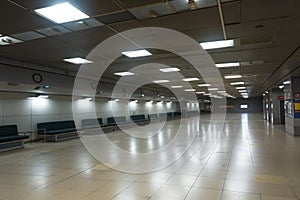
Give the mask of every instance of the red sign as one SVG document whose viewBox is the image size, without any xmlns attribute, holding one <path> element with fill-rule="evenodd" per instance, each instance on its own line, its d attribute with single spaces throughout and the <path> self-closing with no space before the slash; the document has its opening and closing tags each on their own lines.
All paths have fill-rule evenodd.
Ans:
<svg viewBox="0 0 300 200">
<path fill-rule="evenodd" d="M 284 96 L 278 96 L 278 100 L 284 100 Z"/>
<path fill-rule="evenodd" d="M 300 93 L 294 93 L 294 97 L 295 99 L 299 99 L 300 97 Z"/>
</svg>

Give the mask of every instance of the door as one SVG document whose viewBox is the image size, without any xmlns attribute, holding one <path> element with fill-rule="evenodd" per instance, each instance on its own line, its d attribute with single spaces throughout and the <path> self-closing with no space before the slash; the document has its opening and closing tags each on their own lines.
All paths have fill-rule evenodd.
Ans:
<svg viewBox="0 0 300 200">
<path fill-rule="evenodd" d="M 282 99 L 280 102 L 280 109 L 279 107 L 280 111 L 280 122 L 281 124 L 285 124 L 285 113 L 284 102 Z"/>
</svg>

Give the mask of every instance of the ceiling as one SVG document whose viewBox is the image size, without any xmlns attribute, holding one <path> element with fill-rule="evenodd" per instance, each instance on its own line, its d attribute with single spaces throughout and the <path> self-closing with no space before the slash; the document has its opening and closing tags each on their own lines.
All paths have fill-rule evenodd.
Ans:
<svg viewBox="0 0 300 200">
<path fill-rule="evenodd" d="M 0 57 L 7 59 L 39 65 L 42 70 L 57 72 L 59 70 L 68 75 L 73 76 L 78 71 L 78 66 L 64 62 L 63 59 L 76 56 L 85 57 L 97 45 L 106 39 L 122 31 L 142 27 L 162 27 L 179 31 L 189 36 L 198 42 L 220 40 L 224 38 L 218 5 L 216 0 L 206 0 L 196 1 L 197 9 L 191 10 L 185 0 L 67 0 L 72 4 L 91 17 L 84 21 L 85 26 L 81 26 L 76 22 L 61 24 L 56 24 L 36 14 L 33 10 L 67 1 L 65 0 L 1 0 L 0 5 L 0 21 L 1 25 L 0 34 L 10 36 L 22 40 L 22 43 L 5 46 L 0 46 Z M 300 0 L 221 0 L 221 6 L 223 13 L 225 31 L 228 39 L 235 39 L 238 44 L 233 47 L 207 51 L 215 63 L 236 62 L 244 63 L 239 67 L 220 69 L 221 75 L 234 74 L 240 74 L 244 77 L 238 80 L 245 81 L 251 97 L 259 96 L 267 89 L 283 80 L 292 73 L 299 76 L 300 56 L 299 46 L 300 42 Z M 191 84 L 198 91 L 204 90 L 197 87 L 197 84 L 203 83 L 203 79 L 191 65 L 178 56 L 166 51 L 155 49 L 147 49 L 154 55 L 143 59 L 130 59 L 122 56 L 113 63 L 102 77 L 107 80 L 115 81 L 119 79 L 112 73 L 129 70 L 137 65 L 149 62 L 156 62 L 180 68 L 183 75 L 187 77 L 196 75 L 200 80 Z M 240 97 L 238 92 L 230 84 L 231 80 L 224 80 L 226 91 L 235 96 Z M 151 85 L 155 88 L 159 86 Z"/>
</svg>

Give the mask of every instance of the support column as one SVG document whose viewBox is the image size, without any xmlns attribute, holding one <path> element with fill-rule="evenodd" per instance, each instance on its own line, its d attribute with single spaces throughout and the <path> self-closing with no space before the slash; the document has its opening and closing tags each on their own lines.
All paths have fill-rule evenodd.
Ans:
<svg viewBox="0 0 300 200">
<path fill-rule="evenodd" d="M 294 136 L 300 136 L 300 77 L 290 77 L 292 78 L 288 81 L 290 82 L 289 84 L 285 84 L 284 92 L 285 100 L 285 114 L 286 128 L 286 132 Z"/>
</svg>

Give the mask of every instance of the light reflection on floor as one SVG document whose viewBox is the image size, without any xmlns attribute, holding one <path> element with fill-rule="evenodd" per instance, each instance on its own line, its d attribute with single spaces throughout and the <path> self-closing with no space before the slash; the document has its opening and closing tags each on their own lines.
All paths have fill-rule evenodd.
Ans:
<svg viewBox="0 0 300 200">
<path fill-rule="evenodd" d="M 200 124 L 193 122 L 187 124 L 188 134 L 195 130 L 196 136 L 195 145 L 180 159 L 168 167 L 156 172 L 143 174 L 129 174 L 113 170 L 95 160 L 84 148 L 79 139 L 58 143 L 35 143 L 27 144 L 25 149 L 17 151 L 0 154 L 0 199 L 19 200 L 77 199 L 88 200 L 123 199 L 127 200 L 156 199 L 171 200 L 175 199 L 220 200 L 289 200 L 300 199 L 300 139 L 289 136 L 283 132 L 282 126 L 278 125 L 273 126 L 265 122 L 262 118 L 262 114 L 228 114 L 222 134 L 219 138 L 215 131 L 215 124 L 209 122 L 209 115 L 202 116 Z M 122 148 L 138 152 L 153 151 L 169 141 L 179 122 L 169 121 L 166 125 L 165 129 L 154 138 L 147 140 L 132 139 L 119 133 L 114 133 L 108 136 L 114 143 Z M 179 143 L 174 152 L 181 148 Z M 137 163 L 138 166 L 146 163 Z M 209 153 L 207 149 L 213 149 Z"/>
</svg>

